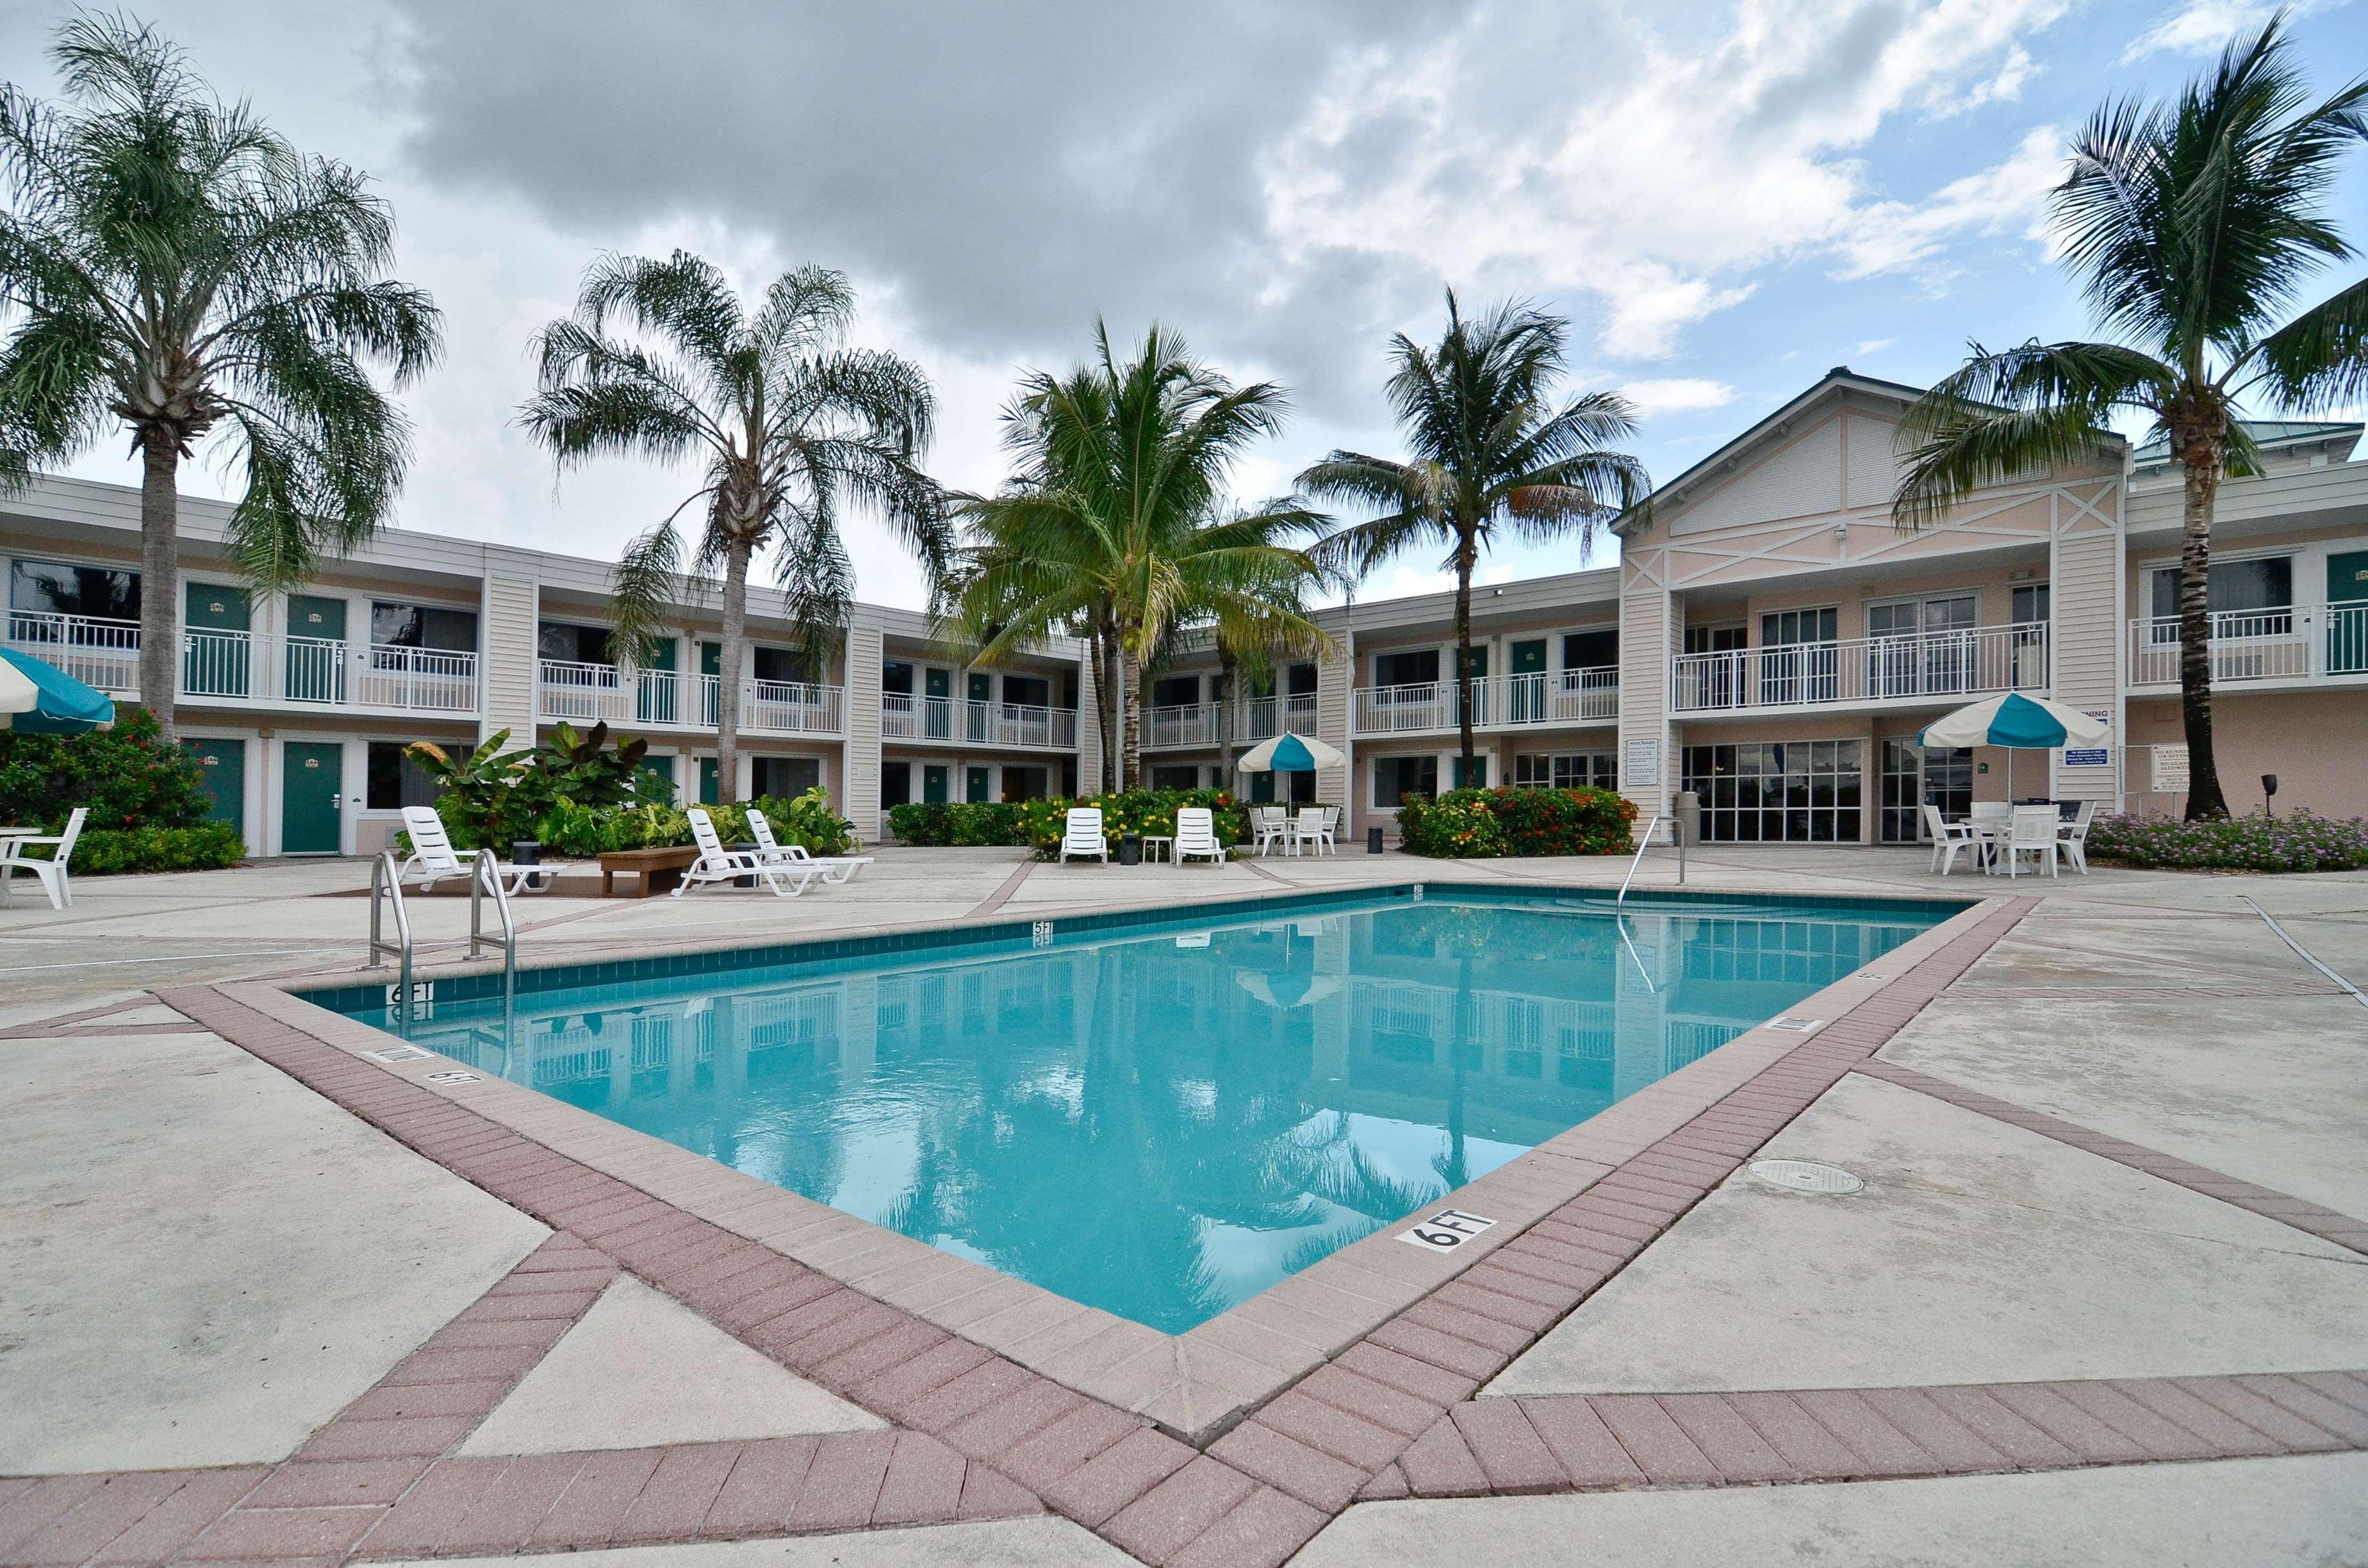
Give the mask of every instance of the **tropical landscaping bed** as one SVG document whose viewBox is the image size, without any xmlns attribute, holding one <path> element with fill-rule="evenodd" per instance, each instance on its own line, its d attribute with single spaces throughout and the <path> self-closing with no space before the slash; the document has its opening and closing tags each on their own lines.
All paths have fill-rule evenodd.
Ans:
<svg viewBox="0 0 2368 1568">
<path fill-rule="evenodd" d="M 226 824 L 208 820 L 213 805 L 197 759 L 187 748 L 164 741 L 155 719 L 142 710 L 126 709 L 113 729 L 69 735 L 0 731 L 0 821 L 36 827 L 48 835 L 62 833 L 75 807 L 88 807 L 88 816 L 72 854 L 71 868 L 75 875 L 209 869 L 234 865 L 245 853 L 240 834 Z"/>
<path fill-rule="evenodd" d="M 2134 813 L 2099 817 L 2090 828 L 2086 853 L 2092 860 L 2139 869 L 2294 872 L 2368 869 L 2368 819 L 2328 819 L 2299 808 L 2279 818 L 2262 815 L 2186 822 L 2161 815 Z"/>
<path fill-rule="evenodd" d="M 1104 832 L 1114 842 L 1124 834 L 1173 836 L 1178 809 L 1197 807 L 1209 809 L 1217 840 L 1229 851 L 1252 838 L 1247 803 L 1225 790 L 1126 790 L 1068 798 L 1055 797 L 1019 802 L 914 802 L 891 807 L 887 814 L 891 829 L 899 844 L 922 846 L 1005 846 L 1031 848 L 1042 861 L 1056 858 L 1069 809 L 1094 808 L 1102 811 Z"/>
</svg>

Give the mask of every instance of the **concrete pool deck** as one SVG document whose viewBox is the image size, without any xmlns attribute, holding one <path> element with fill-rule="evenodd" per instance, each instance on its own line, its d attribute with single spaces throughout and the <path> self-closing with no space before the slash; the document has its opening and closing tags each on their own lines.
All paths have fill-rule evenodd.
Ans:
<svg viewBox="0 0 2368 1568">
<path fill-rule="evenodd" d="M 2368 1296 L 2366 1011 L 2300 960 L 2242 900 L 2248 894 L 2337 972 L 2368 976 L 2368 877 L 2199 878 L 2109 870 L 2060 881 L 1928 878 L 1916 853 L 1709 848 L 1693 854 L 1691 885 L 1711 890 L 2011 897 L 1957 971 L 1892 1004 L 1868 987 L 1870 1057 L 1830 1030 L 1725 1074 L 1705 1109 L 1576 1176 L 1575 1196 L 1491 1233 L 1488 1284 L 1443 1281 L 1247 1400 L 1210 1430 L 1113 1405 L 825 1277 L 816 1294 L 720 1214 L 664 1249 L 560 1200 L 551 1150 L 506 1163 L 420 1108 L 410 1147 L 339 1107 L 390 1074 L 344 1054 L 276 1067 L 193 1020 L 185 987 L 356 965 L 363 865 L 328 862 L 82 883 L 74 911 L 0 911 L 0 1145 L 1 1410 L 1 1562 L 392 1558 L 592 1547 L 623 1565 L 806 1560 L 780 1538 L 823 1531 L 814 1562 L 1420 1560 L 1436 1550 L 1544 1560 L 1584 1540 L 1642 1562 L 1792 1561 L 2052 1560 L 2003 1543 L 2055 1540 L 2066 1562 L 2100 1517 L 2129 1519 L 2113 1548 L 2193 1562 L 2341 1562 L 2367 1551 Z M 675 902 L 519 901 L 526 961 L 586 961 L 671 948 L 1401 881 L 1610 883 L 1624 862 L 1429 863 L 1393 854 L 1201 868 L 1030 867 L 1012 851 L 890 851 L 855 884 L 792 901 L 719 891 Z M 1775 1192 L 1733 1168 L 1751 1153 L 1842 1163 L 1869 1185 L 1840 1199 Z M 464 932 L 466 903 L 421 902 L 423 938 Z M 1638 882 L 1667 886 L 1675 868 L 1656 850 Z M 823 1322 L 776 1324 L 848 1296 Z M 2163 1508 L 2162 1491 L 2225 1506 Z"/>
</svg>

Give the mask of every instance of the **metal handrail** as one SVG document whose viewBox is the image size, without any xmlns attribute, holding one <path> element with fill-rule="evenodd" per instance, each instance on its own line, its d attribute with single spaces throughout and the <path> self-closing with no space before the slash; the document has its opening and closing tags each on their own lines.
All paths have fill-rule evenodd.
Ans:
<svg viewBox="0 0 2368 1568">
<path fill-rule="evenodd" d="M 1624 899 L 1645 853 L 1652 845 L 1653 833 L 1661 824 L 1668 823 L 1671 833 L 1671 843 L 1679 850 L 1679 882 L 1684 881 L 1684 849 L 1679 821 L 1675 815 L 1656 813 L 1647 819 L 1640 842 L 1615 899 L 1615 912 L 1624 903 Z"/>
<path fill-rule="evenodd" d="M 476 960 L 488 937 L 483 927 L 484 893 L 490 888 L 503 932 L 501 945 L 504 952 L 506 990 L 514 983 L 516 969 L 516 925 L 501 879 L 499 863 L 493 850 L 485 848 L 473 858 L 471 889 L 471 926 L 468 959 Z"/>
<path fill-rule="evenodd" d="M 400 879 L 400 868 L 393 850 L 383 851 L 373 863 L 370 894 L 370 917 L 367 970 L 385 969 L 384 957 L 399 953 L 400 964 L 396 1009 L 398 1025 L 408 1026 L 412 1006 L 412 960 L 413 939 Z M 391 902 L 398 935 L 396 941 L 383 940 L 381 913 Z"/>
</svg>

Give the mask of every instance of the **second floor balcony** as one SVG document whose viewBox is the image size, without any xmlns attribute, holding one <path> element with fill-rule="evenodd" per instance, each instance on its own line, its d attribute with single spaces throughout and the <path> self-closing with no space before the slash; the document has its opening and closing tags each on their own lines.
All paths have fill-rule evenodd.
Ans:
<svg viewBox="0 0 2368 1568">
<path fill-rule="evenodd" d="M 718 727 L 721 685 L 718 676 L 548 659 L 539 661 L 538 715 L 542 721 L 578 723 L 608 722 L 613 726 L 712 731 Z M 738 718 L 741 733 L 838 735 L 844 729 L 844 694 L 838 687 L 807 683 L 743 679 Z"/>
<path fill-rule="evenodd" d="M 1035 705 L 890 693 L 882 696 L 881 732 L 882 740 L 928 744 L 968 744 L 1030 750 L 1076 750 L 1078 715 L 1075 710 Z"/>
<path fill-rule="evenodd" d="M 2368 599 L 2305 607 L 2283 607 L 2213 613 L 2208 648 L 2213 685 L 2302 681 L 2317 677 L 2368 676 Z M 2180 634 L 2178 618 L 2149 618 L 2129 623 L 2129 681 L 2132 687 L 2178 687 L 2180 681 Z"/>
<path fill-rule="evenodd" d="M 1467 683 L 1474 728 L 1491 731 L 1612 722 L 1619 712 L 1619 670 L 1611 666 L 1478 677 Z M 1452 680 L 1409 685 L 1361 687 L 1354 693 L 1353 733 L 1359 737 L 1457 731 L 1461 723 Z"/>
<path fill-rule="evenodd" d="M 369 643 L 242 631 L 183 628 L 181 631 L 176 700 L 201 704 L 473 715 L 480 710 L 479 659 L 474 652 Z M 87 684 L 126 700 L 137 699 L 141 638 L 137 621 L 11 610 L 6 624 L 7 645 L 55 665 Z"/>
<path fill-rule="evenodd" d="M 1313 736 L 1317 720 L 1317 698 L 1312 693 L 1247 699 L 1233 706 L 1230 734 L 1235 744 L 1254 744 L 1288 731 Z M 1148 708 L 1143 743 L 1146 749 L 1214 747 L 1226 740 L 1225 704 L 1196 703 Z"/>
<path fill-rule="evenodd" d="M 1908 706 L 2013 691 L 2045 692 L 2050 685 L 2050 630 L 2044 622 L 1929 633 L 1782 644 L 1677 655 L 1672 661 L 1668 707 L 1676 713 L 1784 710 L 1846 706 Z"/>
</svg>

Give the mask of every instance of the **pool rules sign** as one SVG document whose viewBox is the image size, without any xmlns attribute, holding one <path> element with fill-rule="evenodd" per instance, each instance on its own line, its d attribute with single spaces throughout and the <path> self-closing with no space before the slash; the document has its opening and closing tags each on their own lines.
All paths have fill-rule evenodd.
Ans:
<svg viewBox="0 0 2368 1568">
<path fill-rule="evenodd" d="M 1401 1241 L 1435 1252 L 1451 1252 L 1494 1225 L 1496 1221 L 1451 1209 L 1438 1211 L 1417 1222 L 1398 1236 Z"/>
</svg>

